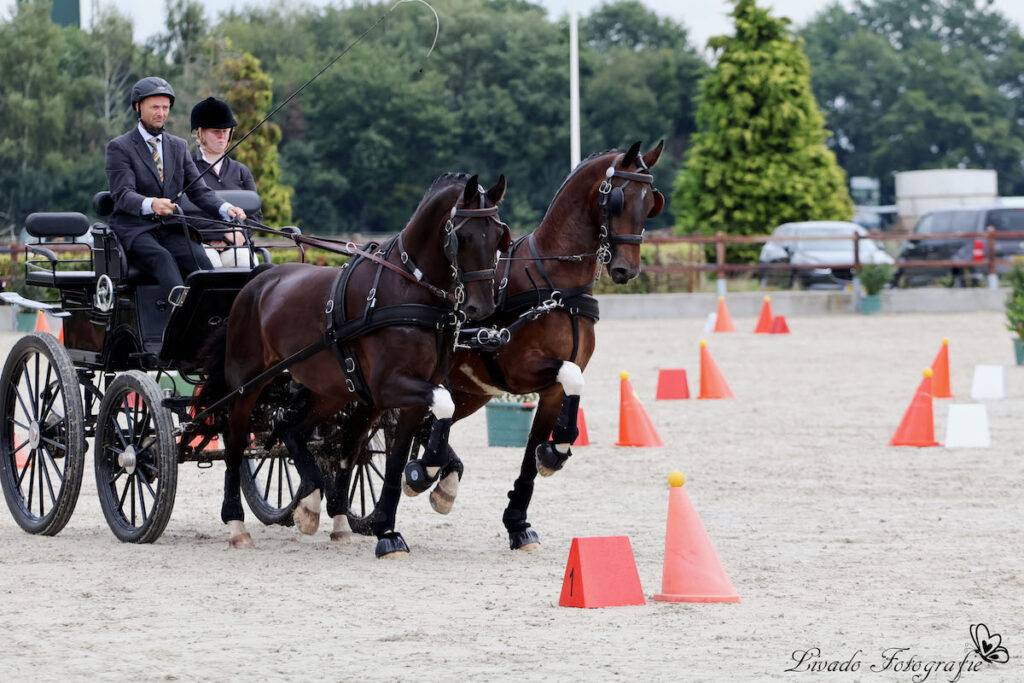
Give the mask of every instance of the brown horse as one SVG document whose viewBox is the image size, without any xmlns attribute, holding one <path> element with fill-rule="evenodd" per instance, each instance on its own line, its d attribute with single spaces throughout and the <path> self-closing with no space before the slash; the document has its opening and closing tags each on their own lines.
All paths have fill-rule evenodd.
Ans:
<svg viewBox="0 0 1024 683">
<path fill-rule="evenodd" d="M 513 549 L 531 549 L 539 543 L 539 536 L 526 520 L 537 473 L 548 476 L 559 470 L 571 455 L 570 446 L 577 436 L 577 410 L 584 383 L 582 372 L 594 351 L 597 302 L 589 295 L 603 261 L 614 282 L 621 285 L 640 273 L 640 244 L 646 219 L 658 215 L 664 206 L 664 196 L 654 188 L 649 169 L 656 164 L 663 150 L 663 142 L 641 156 L 639 141 L 624 153 L 614 150 L 589 157 L 562 184 L 537 230 L 514 244 L 507 259 L 496 313 L 484 323 L 499 328 L 515 328 L 510 341 L 495 351 L 457 351 L 447 382 L 456 404 L 455 421 L 476 412 L 494 396 L 507 391 L 514 394 L 539 393 L 540 397 L 519 476 L 508 494 L 509 503 L 502 517 Z M 437 511 L 446 513 L 454 502 L 461 470 L 449 465 L 450 473 L 441 478 L 430 499 Z"/>
<path fill-rule="evenodd" d="M 438 446 L 446 451 L 447 430 L 441 426 L 455 412 L 451 396 L 441 383 L 446 373 L 460 309 L 471 320 L 493 313 L 496 252 L 508 246 L 508 228 L 496 218 L 496 208 L 506 191 L 504 175 L 489 191 L 479 187 L 476 176 L 446 174 L 435 179 L 402 233 L 374 253 L 392 266 L 386 267 L 362 256 L 339 269 L 291 263 L 266 269 L 245 286 L 232 306 L 226 332 L 209 347 L 208 380 L 203 391 L 204 401 L 235 392 L 224 424 L 226 468 L 222 520 L 231 527 L 231 547 L 252 547 L 252 539 L 244 529 L 240 489 L 240 467 L 252 433 L 270 431 L 286 445 L 300 476 L 293 517 L 301 532 L 312 535 L 318 529 L 323 481 L 306 442 L 315 425 L 340 424 L 345 437 L 340 449 L 346 458 L 364 447 L 369 425 L 382 410 L 397 409 L 410 433 L 431 412 L 435 418 Z M 409 549 L 394 527 L 402 470 L 409 451 L 396 444 L 388 454 L 379 516 L 374 525 L 378 557 Z M 276 398 L 270 406 L 275 422 L 272 426 L 252 424 L 251 418 L 265 389 Z M 263 377 L 270 368 L 289 358 L 297 358 L 285 375 Z M 282 392 L 269 391 L 284 380 L 290 400 L 281 402 Z M 299 355 L 306 349 L 317 350 L 307 357 Z M 327 333 L 330 343 L 317 348 Z"/>
</svg>

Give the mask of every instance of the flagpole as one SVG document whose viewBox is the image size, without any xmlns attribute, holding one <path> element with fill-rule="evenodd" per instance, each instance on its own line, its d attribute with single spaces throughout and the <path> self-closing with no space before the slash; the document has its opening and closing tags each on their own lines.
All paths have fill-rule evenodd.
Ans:
<svg viewBox="0 0 1024 683">
<path fill-rule="evenodd" d="M 577 0 L 571 0 L 570 7 L 570 151 L 571 171 L 580 163 L 581 152 L 580 139 L 579 86 L 578 24 Z"/>
</svg>

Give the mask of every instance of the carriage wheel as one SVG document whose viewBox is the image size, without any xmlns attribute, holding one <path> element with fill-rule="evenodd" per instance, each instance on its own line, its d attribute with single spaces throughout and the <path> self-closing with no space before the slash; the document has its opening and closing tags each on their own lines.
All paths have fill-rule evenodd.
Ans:
<svg viewBox="0 0 1024 683">
<path fill-rule="evenodd" d="M 292 513 L 294 508 L 295 494 L 299 485 L 300 476 L 285 448 L 279 446 L 268 451 L 256 450 L 250 452 L 242 464 L 241 487 L 249 508 L 264 525 L 290 526 L 294 524 Z"/>
<path fill-rule="evenodd" d="M 107 387 L 98 412 L 94 455 L 97 490 L 105 518 L 114 535 L 123 542 L 150 543 L 159 538 L 168 523 L 173 507 L 176 490 L 177 470 L 177 449 L 170 412 L 162 406 L 162 391 L 154 379 L 141 371 L 131 371 L 117 376 Z"/>
<path fill-rule="evenodd" d="M 66 351 L 52 335 L 33 333 L 21 338 L 11 350 L 0 378 L 0 480 L 8 506 L 16 522 L 26 531 L 33 534 L 57 535 L 69 521 L 76 504 L 81 484 L 86 447 L 81 392 L 76 372 Z"/>
<path fill-rule="evenodd" d="M 347 486 L 349 507 L 346 514 L 351 530 L 355 533 L 363 535 L 373 535 L 372 526 L 372 516 L 378 502 L 383 485 L 388 447 L 393 443 L 398 419 L 398 411 L 385 411 L 380 417 L 370 433 L 365 446 L 354 465 L 348 472 Z"/>
</svg>

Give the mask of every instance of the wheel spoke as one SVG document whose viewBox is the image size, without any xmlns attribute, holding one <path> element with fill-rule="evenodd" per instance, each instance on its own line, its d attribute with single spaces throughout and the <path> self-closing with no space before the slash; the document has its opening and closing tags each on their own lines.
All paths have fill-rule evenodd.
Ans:
<svg viewBox="0 0 1024 683">
<path fill-rule="evenodd" d="M 17 488 L 20 490 L 26 474 L 27 474 L 30 468 L 30 464 L 35 456 L 36 450 L 31 450 L 29 455 L 29 459 L 26 463 L 22 470 L 20 475 L 17 481 Z"/>
<path fill-rule="evenodd" d="M 276 459 L 272 459 L 269 465 L 268 469 L 266 485 L 263 496 L 263 498 L 265 501 L 269 500 L 270 490 L 273 475 L 273 471 Z"/>
<path fill-rule="evenodd" d="M 39 436 L 42 442 L 64 451 L 68 450 L 67 446 L 45 436 Z"/>
<path fill-rule="evenodd" d="M 34 370 L 35 384 L 35 392 L 33 392 L 33 402 L 32 404 L 37 421 L 39 418 L 39 393 L 42 388 L 39 382 L 39 374 L 40 354 L 36 353 L 35 356 Z"/>
<path fill-rule="evenodd" d="M 57 502 L 56 496 L 53 488 L 52 481 L 49 475 L 48 468 L 46 464 L 46 458 L 44 457 L 39 459 L 43 474 L 45 477 L 48 490 L 51 500 L 53 506 L 56 506 Z M 40 449 L 44 454 L 45 457 L 45 450 Z M 41 513 L 42 511 L 42 504 L 41 506 Z"/>
<path fill-rule="evenodd" d="M 127 472 L 123 467 L 120 467 L 116 473 L 109 479 L 108 484 L 114 486 L 119 478 Z M 116 492 L 116 486 L 115 489 Z"/>
<path fill-rule="evenodd" d="M 157 495 L 151 485 L 145 477 L 140 477 L 140 480 L 145 486 L 154 500 L 155 502 Z"/>
<path fill-rule="evenodd" d="M 371 496 L 371 500 L 373 501 L 375 508 L 378 501 L 378 498 L 375 491 L 372 481 L 372 477 L 367 472 L 366 480 L 368 485 L 370 489 Z"/>
<path fill-rule="evenodd" d="M 111 413 L 110 418 L 108 421 L 108 425 L 112 427 L 114 432 L 121 443 L 123 449 L 127 448 L 130 445 L 123 432 L 117 420 L 117 413 Z"/>
<path fill-rule="evenodd" d="M 268 457 L 261 458 L 259 463 L 253 471 L 252 476 L 255 481 L 258 475 L 260 470 L 263 466 L 270 458 Z"/>
<path fill-rule="evenodd" d="M 118 508 L 122 515 L 122 517 L 125 517 L 123 509 L 124 502 L 127 496 L 129 487 L 131 482 L 131 477 L 129 476 L 126 481 L 126 484 L 120 496 L 118 504 Z M 115 490 L 116 493 L 116 487 Z"/>
<path fill-rule="evenodd" d="M 30 439 L 27 439 L 24 441 L 19 445 L 14 448 L 12 452 L 15 454 L 19 451 L 26 445 L 29 443 Z"/>
<path fill-rule="evenodd" d="M 377 468 L 372 459 L 370 459 L 367 463 L 379 477 L 383 480 L 384 476 L 382 472 Z"/>
<path fill-rule="evenodd" d="M 137 470 L 135 474 L 136 484 L 138 488 L 138 496 L 142 517 L 143 524 L 148 518 L 148 516 L 144 500 L 143 488 L 141 482 L 143 478 Z"/>
<path fill-rule="evenodd" d="M 34 491 L 35 470 L 36 468 L 35 461 L 37 457 L 37 450 L 33 450 L 28 465 L 31 469 L 30 480 L 28 490 L 27 511 L 31 514 Z"/>
<path fill-rule="evenodd" d="M 48 394 L 44 404 L 40 407 L 39 417 L 40 423 L 44 420 L 47 413 L 52 406 L 59 391 L 51 391 L 51 383 L 52 365 L 47 364 L 46 374 L 43 383 L 40 387 L 42 393 Z M 53 386 L 57 386 L 56 382 Z"/>
<path fill-rule="evenodd" d="M 35 400 L 36 395 L 28 366 L 27 362 L 23 373 L 27 386 L 29 396 L 28 405 L 31 406 L 31 411 L 25 408 L 27 416 L 34 420 L 38 420 L 37 406 Z"/>
<path fill-rule="evenodd" d="M 45 457 L 49 459 L 51 465 L 54 469 L 56 474 L 62 483 L 64 479 L 64 474 L 55 460 L 46 449 L 40 449 Z"/>
<path fill-rule="evenodd" d="M 363 516 L 366 516 L 365 491 L 364 480 L 364 476 L 363 474 L 364 468 L 360 466 L 359 471 L 360 499 Z"/>
<path fill-rule="evenodd" d="M 29 430 L 30 426 L 27 424 L 22 423 L 17 420 L 12 418 L 12 422 L 17 426 L 20 427 L 25 430 Z"/>
<path fill-rule="evenodd" d="M 282 470 L 286 468 L 286 464 L 282 461 L 279 465 L 278 470 L 277 503 L 278 510 L 282 508 L 283 487 L 284 477 Z"/>
<path fill-rule="evenodd" d="M 37 466 L 40 470 L 40 472 L 37 476 L 38 480 L 38 492 L 39 500 L 38 498 L 40 518 L 44 517 L 44 500 L 43 495 L 44 491 L 43 486 L 44 483 L 43 478 L 43 473 L 45 470 L 45 465 L 42 459 L 37 452 Z"/>
<path fill-rule="evenodd" d="M 18 387 L 15 387 L 15 394 L 19 403 L 24 411 L 25 415 L 28 419 L 32 419 L 33 415 L 22 396 Z M 27 380 L 27 376 L 26 374 L 26 382 Z M 27 426 L 23 427 L 27 429 Z"/>
<path fill-rule="evenodd" d="M 355 493 L 356 488 L 358 484 L 358 466 L 353 469 L 353 473 L 349 476 L 351 477 L 348 495 L 348 498 L 347 498 L 350 510 L 352 508 L 353 500 Z"/>
<path fill-rule="evenodd" d="M 136 502 L 135 479 L 134 475 L 128 478 L 128 487 L 131 493 L 131 525 L 136 527 Z"/>
<path fill-rule="evenodd" d="M 282 469 L 284 470 L 287 480 L 290 497 L 290 499 L 294 499 L 295 495 L 292 481 L 290 475 L 290 466 L 286 463 L 282 463 Z"/>
</svg>

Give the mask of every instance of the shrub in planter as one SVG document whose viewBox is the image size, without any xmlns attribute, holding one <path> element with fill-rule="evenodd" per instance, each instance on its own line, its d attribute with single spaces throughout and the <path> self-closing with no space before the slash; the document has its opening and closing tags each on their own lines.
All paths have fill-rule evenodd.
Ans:
<svg viewBox="0 0 1024 683">
<path fill-rule="evenodd" d="M 486 416 L 488 439 L 488 446 L 525 447 L 527 444 L 535 406 L 536 395 L 516 396 L 509 394 L 504 394 L 491 400 L 486 406 Z"/>
<path fill-rule="evenodd" d="M 1016 335 L 1013 340 L 1017 365 L 1024 365 L 1024 266 L 1017 263 L 1009 273 L 1006 279 L 1010 289 L 1005 305 L 1007 321 L 1007 328 Z"/>
<path fill-rule="evenodd" d="M 861 267 L 858 277 L 864 292 L 864 294 L 858 303 L 860 313 L 871 314 L 879 312 L 881 308 L 881 303 L 879 293 L 893 279 L 893 271 L 891 266 L 887 264 L 869 264 Z"/>
</svg>

